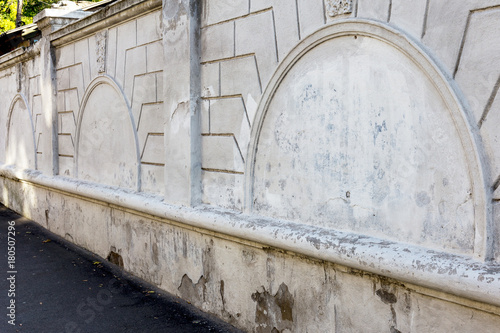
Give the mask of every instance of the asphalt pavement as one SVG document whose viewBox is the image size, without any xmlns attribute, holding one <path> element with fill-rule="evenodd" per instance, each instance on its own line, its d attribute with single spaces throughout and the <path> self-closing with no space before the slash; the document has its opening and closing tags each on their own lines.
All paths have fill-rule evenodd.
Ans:
<svg viewBox="0 0 500 333">
<path fill-rule="evenodd" d="M 59 333 L 111 333 L 115 332 L 180 333 L 224 332 L 234 333 L 241 332 L 230 325 L 200 311 L 186 302 L 124 272 L 117 267 L 94 255 L 64 240 L 33 222 L 18 215 L 0 204 L 0 285 L 0 307 L 4 313 L 0 313 L 0 332 Z"/>
</svg>

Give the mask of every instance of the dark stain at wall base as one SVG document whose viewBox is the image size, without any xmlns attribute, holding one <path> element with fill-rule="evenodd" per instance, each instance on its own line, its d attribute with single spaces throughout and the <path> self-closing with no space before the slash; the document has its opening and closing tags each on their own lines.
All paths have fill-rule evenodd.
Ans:
<svg viewBox="0 0 500 333">
<path fill-rule="evenodd" d="M 122 268 L 124 267 L 123 259 L 121 255 L 111 250 L 107 257 L 107 260 L 116 265 Z"/>
<path fill-rule="evenodd" d="M 392 293 L 389 292 L 382 289 L 378 289 L 376 292 L 376 295 L 379 296 L 383 303 L 384 302 L 386 304 L 392 304 L 397 302 L 397 300 L 396 296 Z"/>
<path fill-rule="evenodd" d="M 269 293 L 264 287 L 259 288 L 262 290 L 252 294 L 252 300 L 256 302 L 256 312 L 255 321 L 257 325 L 256 332 L 259 333 L 272 333 L 281 332 L 287 329 L 292 331 L 293 327 L 293 313 L 294 299 L 292 294 L 290 293 L 286 284 L 282 283 L 274 296 Z"/>
</svg>

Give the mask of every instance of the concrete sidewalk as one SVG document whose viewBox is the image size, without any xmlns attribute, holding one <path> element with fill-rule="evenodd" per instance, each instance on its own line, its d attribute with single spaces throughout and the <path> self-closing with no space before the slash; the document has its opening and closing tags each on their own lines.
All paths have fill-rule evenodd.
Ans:
<svg viewBox="0 0 500 333">
<path fill-rule="evenodd" d="M 198 310 L 185 302 L 125 273 L 116 267 L 82 249 L 70 244 L 31 221 L 21 217 L 0 204 L 0 277 L 0 307 L 4 312 L 0 318 L 0 332 L 58 333 L 141 332 L 241 332 L 233 327 Z M 8 246 L 15 246 L 15 256 L 9 257 Z"/>
</svg>

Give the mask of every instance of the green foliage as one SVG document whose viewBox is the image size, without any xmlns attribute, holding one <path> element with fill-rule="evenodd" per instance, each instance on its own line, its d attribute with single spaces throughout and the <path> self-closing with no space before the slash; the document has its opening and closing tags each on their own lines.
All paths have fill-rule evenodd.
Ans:
<svg viewBox="0 0 500 333">
<path fill-rule="evenodd" d="M 0 33 L 15 28 L 15 24 L 17 12 L 17 3 L 13 0 L 0 0 Z"/>
<path fill-rule="evenodd" d="M 15 28 L 16 17 L 17 13 L 17 0 L 0 0 L 0 33 L 6 31 L 10 30 Z M 53 4 L 59 2 L 59 0 L 24 0 L 22 14 L 22 20 L 23 24 L 31 24 L 34 16 L 44 9 L 49 8 Z M 101 0 L 89 0 L 93 2 L 97 2 Z"/>
<path fill-rule="evenodd" d="M 48 8 L 54 3 L 56 3 L 60 0 L 43 0 L 43 2 L 38 0 L 24 0 L 23 7 L 23 15 L 27 17 L 33 18 L 33 17 L 44 9 Z"/>
<path fill-rule="evenodd" d="M 16 27 L 15 23 L 17 14 L 17 0 L 0 0 L 0 32 L 8 31 Z M 32 23 L 32 16 L 28 16 L 22 15 L 21 19 L 24 25 Z"/>
</svg>

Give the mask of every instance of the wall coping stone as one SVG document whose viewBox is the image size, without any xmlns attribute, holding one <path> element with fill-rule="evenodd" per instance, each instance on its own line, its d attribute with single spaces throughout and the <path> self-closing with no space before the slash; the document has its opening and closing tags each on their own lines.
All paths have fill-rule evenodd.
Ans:
<svg viewBox="0 0 500 333">
<path fill-rule="evenodd" d="M 6 54 L 0 56 L 0 70 L 13 66 L 18 63 L 24 62 L 34 58 L 40 54 L 41 47 L 39 43 L 35 43 L 34 45 L 27 47 L 21 47 Z"/>
<path fill-rule="evenodd" d="M 84 18 L 69 24 L 53 32 L 49 37 L 53 46 L 58 47 L 71 42 L 77 40 L 101 30 L 125 21 L 130 18 L 142 15 L 154 10 L 161 8 L 162 4 L 162 0 L 121 0 L 110 5 Z"/>
</svg>

